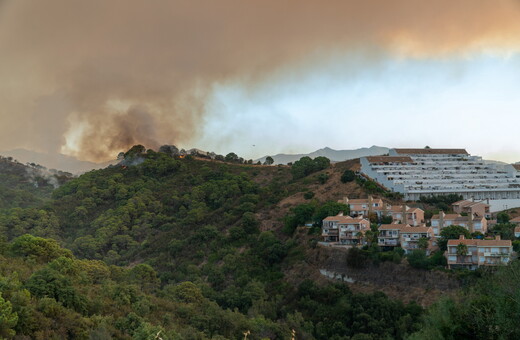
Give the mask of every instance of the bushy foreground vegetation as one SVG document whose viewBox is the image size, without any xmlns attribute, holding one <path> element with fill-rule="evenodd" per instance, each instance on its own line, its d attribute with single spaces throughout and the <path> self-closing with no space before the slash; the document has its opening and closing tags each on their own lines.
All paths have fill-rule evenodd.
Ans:
<svg viewBox="0 0 520 340">
<path fill-rule="evenodd" d="M 443 299 L 430 308 L 423 319 L 423 325 L 420 331 L 409 338 L 413 340 L 426 339 L 438 340 L 445 339 L 520 339 L 520 328 L 517 321 L 520 316 L 520 261 L 514 261 L 510 266 L 498 268 L 496 272 L 490 272 L 484 271 L 483 276 L 479 281 L 462 294 L 456 297 Z"/>
</svg>

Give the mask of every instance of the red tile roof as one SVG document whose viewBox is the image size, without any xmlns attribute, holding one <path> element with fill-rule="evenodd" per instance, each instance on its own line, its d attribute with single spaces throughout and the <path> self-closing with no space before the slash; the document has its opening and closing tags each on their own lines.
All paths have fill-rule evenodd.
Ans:
<svg viewBox="0 0 520 340">
<path fill-rule="evenodd" d="M 400 229 L 407 227 L 411 227 L 407 224 L 382 224 L 379 228 L 379 230 L 397 230 L 395 229 L 402 230 Z"/>
<path fill-rule="evenodd" d="M 349 216 L 342 216 L 339 215 L 335 216 L 330 216 L 326 217 L 323 221 L 335 221 L 339 223 L 359 223 L 363 221 L 369 222 L 368 220 L 361 218 L 353 218 Z"/>
<path fill-rule="evenodd" d="M 404 233 L 428 233 L 428 232 L 433 234 L 433 229 L 430 227 L 422 226 L 418 226 L 416 227 L 405 227 L 401 228 L 401 232 Z"/>
<path fill-rule="evenodd" d="M 468 239 L 451 239 L 453 240 L 448 240 L 448 246 L 456 246 L 462 243 L 466 245 L 485 247 L 511 247 L 512 245 L 512 241 L 510 240 L 490 240 Z"/>
<path fill-rule="evenodd" d="M 449 220 L 454 220 L 461 216 L 458 214 L 447 214 L 443 217 L 444 221 Z M 439 214 L 437 214 L 432 216 L 431 220 L 439 220 L 440 218 Z"/>
</svg>

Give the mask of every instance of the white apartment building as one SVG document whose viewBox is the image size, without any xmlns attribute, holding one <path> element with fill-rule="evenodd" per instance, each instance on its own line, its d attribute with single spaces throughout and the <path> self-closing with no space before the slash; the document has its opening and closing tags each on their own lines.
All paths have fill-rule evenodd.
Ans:
<svg viewBox="0 0 520 340">
<path fill-rule="evenodd" d="M 365 157 L 361 158 L 361 172 L 375 181 L 392 191 L 402 193 L 407 200 L 418 200 L 422 196 L 455 194 L 462 195 L 464 199 L 479 200 L 520 200 L 520 166 L 508 164 L 504 165 L 486 161 L 478 156 L 470 156 L 465 149 L 426 149 L 391 149 L 388 156 Z"/>
</svg>

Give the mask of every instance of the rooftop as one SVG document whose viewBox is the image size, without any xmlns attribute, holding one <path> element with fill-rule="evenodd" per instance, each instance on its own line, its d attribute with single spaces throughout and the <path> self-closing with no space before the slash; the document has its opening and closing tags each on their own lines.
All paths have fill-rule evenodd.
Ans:
<svg viewBox="0 0 520 340">
<path fill-rule="evenodd" d="M 490 247 L 511 247 L 512 245 L 512 241 L 510 240 L 489 240 L 469 239 L 451 239 L 453 240 L 448 240 L 448 246 L 456 246 L 460 244 L 461 243 L 469 246 Z"/>
<path fill-rule="evenodd" d="M 405 227 L 401 228 L 401 232 L 404 233 L 429 233 L 427 232 L 433 233 L 433 231 L 431 227 L 422 226 L 418 226 L 416 227 Z"/>
<path fill-rule="evenodd" d="M 520 216 L 518 217 L 516 217 L 510 220 L 509 222 L 512 223 L 520 223 Z"/>
<path fill-rule="evenodd" d="M 338 216 L 330 216 L 326 217 L 323 221 L 335 221 L 339 223 L 359 223 L 362 221 L 367 221 L 368 223 L 368 220 L 361 218 L 355 218 L 348 216 L 340 215 L 336 215 Z"/>
<path fill-rule="evenodd" d="M 413 159 L 407 156 L 368 156 L 366 158 L 369 163 L 410 163 L 414 162 Z"/>
<path fill-rule="evenodd" d="M 410 227 L 410 225 L 406 224 L 382 224 L 379 228 L 379 230 L 400 230 L 403 228 Z"/>
<path fill-rule="evenodd" d="M 408 148 L 397 148 L 395 149 L 394 149 L 396 153 L 401 154 L 468 154 L 468 152 L 464 149 L 440 149 L 424 148 L 420 149 Z"/>
<path fill-rule="evenodd" d="M 451 204 L 454 206 L 456 205 L 458 206 L 465 207 L 469 207 L 477 205 L 484 205 L 489 206 L 489 205 L 483 202 L 477 202 L 466 200 L 462 200 Z"/>
<path fill-rule="evenodd" d="M 458 214 L 445 214 L 443 218 L 445 220 L 454 220 L 461 216 Z M 434 214 L 431 219 L 433 220 L 437 220 L 441 218 L 440 217 L 439 214 Z"/>
</svg>

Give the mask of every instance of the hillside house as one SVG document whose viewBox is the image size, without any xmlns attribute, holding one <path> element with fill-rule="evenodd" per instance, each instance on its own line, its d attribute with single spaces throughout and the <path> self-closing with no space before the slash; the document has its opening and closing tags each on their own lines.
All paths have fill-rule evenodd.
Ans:
<svg viewBox="0 0 520 340">
<path fill-rule="evenodd" d="M 433 230 L 435 236 L 439 236 L 443 228 L 453 225 L 458 225 L 462 226 L 467 229 L 470 233 L 477 232 L 486 233 L 488 228 L 487 219 L 483 216 L 476 215 L 470 216 L 462 216 L 459 214 L 446 214 L 441 211 L 440 213 L 432 216 L 431 221 L 431 226 Z"/>
<path fill-rule="evenodd" d="M 416 249 L 420 249 L 419 242 L 420 238 L 426 238 L 429 240 L 427 249 L 425 249 L 428 256 L 431 251 L 433 244 L 430 240 L 434 237 L 432 227 L 420 226 L 416 227 L 405 227 L 401 228 L 400 233 L 400 245 L 405 251 L 405 253 L 409 253 Z"/>
<path fill-rule="evenodd" d="M 408 253 L 415 249 L 419 249 L 419 240 L 422 238 L 432 239 L 433 235 L 433 231 L 431 227 L 421 226 L 413 227 L 407 224 L 386 224 L 379 227 L 378 245 L 381 247 L 395 247 L 399 246 L 405 250 L 405 253 Z M 429 253 L 432 247 L 432 242 L 429 242 L 427 253 Z"/>
<path fill-rule="evenodd" d="M 519 227 L 515 227 L 514 230 L 514 236 L 515 238 L 519 238 L 520 236 L 520 225 Z"/>
<path fill-rule="evenodd" d="M 378 228 L 379 232 L 378 239 L 378 245 L 381 247 L 396 247 L 400 245 L 400 232 L 402 228 L 406 227 L 410 227 L 410 225 L 404 224 L 383 224 Z"/>
<path fill-rule="evenodd" d="M 455 213 L 462 214 L 464 213 L 468 215 L 477 215 L 489 218 L 490 216 L 490 205 L 483 202 L 475 202 L 467 200 L 462 200 L 452 204 L 452 208 Z"/>
<path fill-rule="evenodd" d="M 350 212 L 351 216 L 360 216 L 368 218 L 371 213 L 375 213 L 380 219 L 382 215 L 386 215 L 386 210 L 390 209 L 390 205 L 384 202 L 379 198 L 373 198 L 372 196 L 368 196 L 368 198 L 364 199 L 350 199 L 346 197 L 338 201 L 344 204 L 348 204 L 350 208 Z"/>
<path fill-rule="evenodd" d="M 405 205 L 401 206 L 391 206 L 387 214 L 391 216 L 394 223 L 404 224 L 408 224 L 412 226 L 418 226 L 424 223 L 424 211 L 419 208 L 411 208 Z"/>
<path fill-rule="evenodd" d="M 348 216 L 344 216 L 342 214 L 335 216 L 329 216 L 323 220 L 322 237 L 324 242 L 336 242 L 340 244 L 349 245 L 364 244 L 364 235 L 367 230 L 370 230 L 370 223 L 367 219 L 361 218 L 355 218 Z"/>
<path fill-rule="evenodd" d="M 509 221 L 509 223 L 520 225 L 520 216 L 515 218 L 514 218 Z"/>
<path fill-rule="evenodd" d="M 493 240 L 465 239 L 462 234 L 459 239 L 452 240 L 448 240 L 447 249 L 445 253 L 448 264 L 448 268 L 467 268 L 473 270 L 481 266 L 489 266 L 506 265 L 511 261 L 512 249 L 512 244 L 511 240 L 501 240 L 499 235 Z"/>
</svg>

